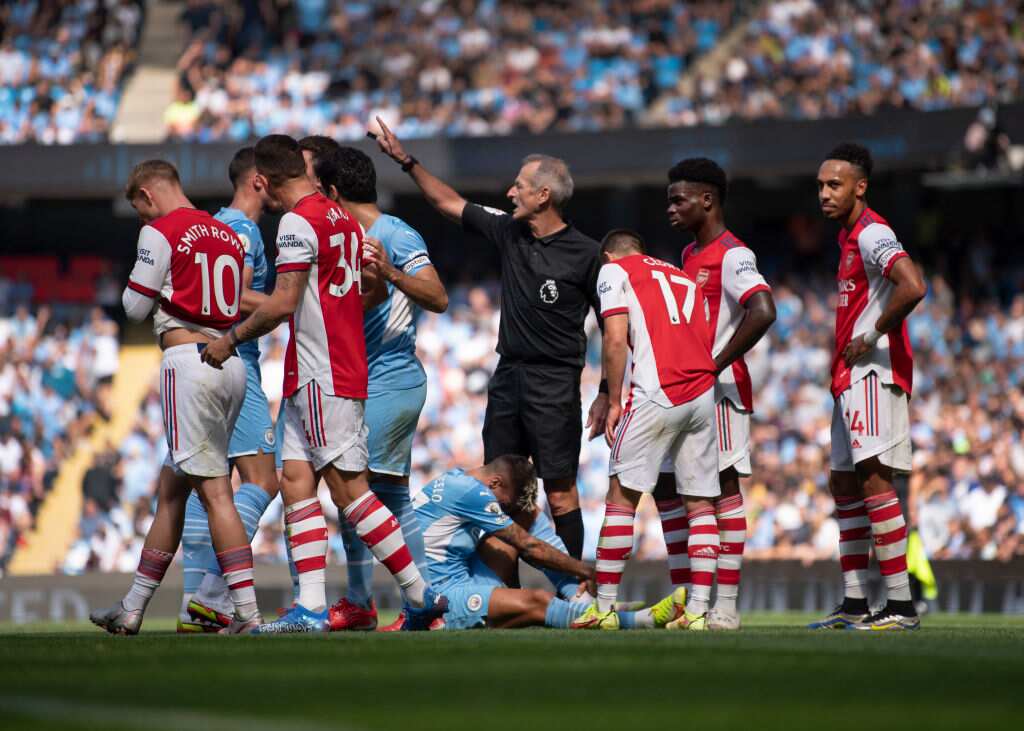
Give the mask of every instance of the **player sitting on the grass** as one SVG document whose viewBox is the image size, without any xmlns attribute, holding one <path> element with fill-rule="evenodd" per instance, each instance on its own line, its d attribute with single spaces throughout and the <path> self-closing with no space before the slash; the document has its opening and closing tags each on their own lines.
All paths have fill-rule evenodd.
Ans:
<svg viewBox="0 0 1024 731">
<path fill-rule="evenodd" d="M 689 601 L 685 587 L 676 588 L 679 602 L 686 602 L 685 611 L 670 621 L 669 629 L 704 630 L 719 545 L 714 500 L 720 494 L 714 410 L 715 365 L 712 358 L 707 306 L 700 286 L 677 267 L 645 254 L 641 236 L 625 229 L 609 232 L 601 243 L 604 263 L 597 283 L 604 323 L 603 360 L 611 397 L 605 435 L 611 450 L 606 512 L 597 547 L 597 600 L 573 624 L 581 629 L 616 628 L 622 616 L 614 611 L 620 579 L 633 548 L 635 511 L 643 494 L 654 492 L 663 460 L 669 459 L 674 466 L 676 489 L 685 501 L 690 529 L 688 550 L 693 570 Z M 624 387 L 627 359 L 632 354 L 629 390 Z"/>
<path fill-rule="evenodd" d="M 532 464 L 523 456 L 504 455 L 485 465 L 466 471 L 453 469 L 430 483 L 414 498 L 414 506 L 423 530 L 431 585 L 449 598 L 449 610 L 444 619 L 445 629 L 502 628 L 508 629 L 542 625 L 565 629 L 592 604 L 593 572 L 588 566 L 566 554 L 550 523 L 536 507 L 536 476 Z M 662 627 L 678 613 L 670 597 L 647 610 L 621 613 L 623 627 Z M 544 590 L 513 588 L 519 558 L 544 571 L 558 589 L 558 596 Z"/>
</svg>

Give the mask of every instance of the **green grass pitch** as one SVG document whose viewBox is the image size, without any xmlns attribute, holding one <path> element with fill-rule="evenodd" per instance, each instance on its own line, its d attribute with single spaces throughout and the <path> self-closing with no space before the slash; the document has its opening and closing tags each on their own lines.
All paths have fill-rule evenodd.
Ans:
<svg viewBox="0 0 1024 731">
<path fill-rule="evenodd" d="M 542 630 L 408 634 L 337 634 L 324 637 L 175 637 L 170 621 L 149 621 L 138 638 L 110 637 L 87 625 L 0 626 L 0 729 L 152 729 L 327 730 L 419 729 L 541 731 L 545 729 L 663 729 L 675 731 L 794 729 L 875 731 L 879 729 L 1012 729 L 1024 722 L 1024 617 L 926 616 L 923 630 L 915 634 L 811 633 L 801 628 L 806 615 L 750 614 L 741 633 L 703 635 L 654 631 L 609 633 Z"/>
</svg>

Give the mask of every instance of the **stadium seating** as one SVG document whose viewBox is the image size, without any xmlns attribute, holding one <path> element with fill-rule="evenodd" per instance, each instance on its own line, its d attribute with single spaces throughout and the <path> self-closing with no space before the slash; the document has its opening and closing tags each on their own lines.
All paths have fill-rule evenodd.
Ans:
<svg viewBox="0 0 1024 731">
<path fill-rule="evenodd" d="M 1024 56 L 1019 40 L 1019 4 L 1011 0 L 977 3 L 829 0 L 776 0 L 757 4 L 710 0 L 693 3 L 651 2 L 533 3 L 531 10 L 493 0 L 474 3 L 316 2 L 297 0 L 280 4 L 280 14 L 265 18 L 253 3 L 234 15 L 202 0 L 188 4 L 189 40 L 179 64 L 182 88 L 165 116 L 170 137 L 195 141 L 243 140 L 275 131 L 299 136 L 316 132 L 347 140 L 362 137 L 367 119 L 380 113 L 403 138 L 617 129 L 632 126 L 684 126 L 722 123 L 731 119 L 787 118 L 812 119 L 871 113 L 888 108 L 939 109 L 1021 100 Z"/>
<path fill-rule="evenodd" d="M 141 0 L 40 0 L 36 2 L 4 3 L 0 10 L 0 144 L 35 142 L 45 144 L 65 144 L 105 141 L 118 108 L 123 80 L 134 59 L 143 13 Z"/>
<path fill-rule="evenodd" d="M 936 558 L 1008 559 L 1024 553 L 1024 485 L 1016 476 L 1024 473 L 1024 450 L 1017 436 L 1024 421 L 1024 396 L 1019 395 L 1024 373 L 1024 295 L 1018 295 L 1009 306 L 976 308 L 966 296 L 958 304 L 944 279 L 934 277 L 929 297 L 909 321 L 918 363 L 912 411 L 915 469 L 911 484 L 916 522 L 927 550 Z M 831 285 L 823 279 L 815 283 L 773 282 L 779 317 L 766 342 L 747 357 L 756 383 L 754 477 L 744 485 L 750 529 L 747 553 L 750 558 L 829 559 L 837 554 L 838 527 L 827 490 L 829 430 L 832 402 L 826 385 L 831 353 Z M 453 289 L 448 313 L 422 317 L 417 341 L 419 354 L 428 375 L 428 396 L 414 446 L 412 485 L 415 490 L 453 465 L 476 465 L 482 459 L 479 425 L 483 423 L 488 378 L 496 363 L 497 285 Z M 113 474 L 119 499 L 107 510 L 87 499 L 80 537 L 65 560 L 65 571 L 133 569 L 151 516 L 153 490 L 164 447 L 158 395 L 154 389 L 143 403 L 133 434 L 116 451 L 96 458 L 100 474 Z M 607 487 L 608 450 L 602 438 L 582 445 L 580 484 L 588 541 L 585 553 L 593 558 Z M 275 408 L 280 396 L 285 329 L 281 328 L 264 340 L 263 380 Z M 284 562 L 279 503 L 268 511 L 253 547 L 258 561 Z M 637 525 L 638 558 L 664 558 L 659 518 L 650 501 L 643 502 Z M 589 364 L 583 378 L 585 408 L 597 390 L 599 345 L 592 326 Z M 345 560 L 341 541 L 331 530 L 335 562 Z"/>
<path fill-rule="evenodd" d="M 91 311 L 81 309 L 56 317 L 46 305 L 32 310 L 24 303 L 7 306 L 26 293 L 31 301 L 32 292 L 10 286 L 9 280 L 0 279 L 0 312 L 0 420 L 0 577 L 21 537 L 33 526 L 38 509 L 53 484 L 59 468 L 87 434 L 95 420 L 105 418 L 109 412 L 107 390 L 118 365 L 117 325 L 106 318 L 97 307 Z"/>
</svg>

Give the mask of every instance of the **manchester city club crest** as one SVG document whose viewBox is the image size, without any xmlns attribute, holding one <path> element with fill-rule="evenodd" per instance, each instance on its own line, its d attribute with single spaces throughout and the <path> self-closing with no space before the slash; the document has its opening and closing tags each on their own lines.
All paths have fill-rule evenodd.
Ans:
<svg viewBox="0 0 1024 731">
<path fill-rule="evenodd" d="M 477 611 L 481 608 L 483 603 L 481 594 L 473 594 L 468 597 L 466 602 L 467 608 L 471 611 Z"/>
<path fill-rule="evenodd" d="M 558 300 L 559 292 L 555 280 L 551 279 L 547 279 L 540 289 L 540 300 L 546 304 L 553 304 Z"/>
</svg>

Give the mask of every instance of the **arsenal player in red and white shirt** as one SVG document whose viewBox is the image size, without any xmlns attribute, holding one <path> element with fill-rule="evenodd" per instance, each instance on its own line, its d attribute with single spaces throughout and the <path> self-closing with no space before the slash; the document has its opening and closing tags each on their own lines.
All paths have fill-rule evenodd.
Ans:
<svg viewBox="0 0 1024 731">
<path fill-rule="evenodd" d="M 133 171 L 126 187 L 126 197 L 145 223 L 139 235 L 136 261 L 122 300 L 129 320 L 143 321 L 156 304 L 154 325 L 162 350 L 160 393 L 169 454 L 160 475 L 157 513 L 147 535 L 134 583 L 125 598 L 112 608 L 90 614 L 93 622 L 114 634 L 137 634 L 146 606 L 162 579 L 181 540 L 186 501 L 192 489 L 197 489 L 208 509 L 211 536 L 234 606 L 234 617 L 225 633 L 248 631 L 261 623 L 256 603 L 251 545 L 232 499 L 227 453 L 230 435 L 244 400 L 246 373 L 241 361 L 216 372 L 201 363 L 200 351 L 237 321 L 241 297 L 244 247 L 232 229 L 192 205 L 182 190 L 177 170 L 167 161 L 151 160 L 139 164 Z"/>
<path fill-rule="evenodd" d="M 909 400 L 912 384 L 912 356 L 905 319 L 927 293 L 923 279 L 887 222 L 867 205 L 866 195 L 873 162 L 868 149 L 848 142 L 835 148 L 819 168 L 817 179 L 820 205 L 825 217 L 840 222 L 838 292 L 831 390 L 835 401 L 833 414 L 830 488 L 835 499 L 840 526 L 840 560 L 845 587 L 843 604 L 813 628 L 884 630 L 918 629 L 919 621 L 911 597 L 906 565 L 906 527 L 893 481 L 894 474 L 911 471 Z M 887 604 L 880 612 L 869 616 L 866 594 L 868 553 L 873 538 L 878 564 L 887 589 Z"/>
<path fill-rule="evenodd" d="M 328 631 L 325 586 L 327 527 L 315 490 L 322 476 L 336 505 L 377 559 L 389 569 L 405 595 L 406 629 L 425 629 L 448 608 L 445 599 L 428 588 L 408 551 L 397 520 L 369 489 L 367 439 L 364 412 L 368 375 L 363 325 L 362 276 L 362 228 L 350 213 L 321 194 L 307 175 L 300 144 L 284 134 L 263 137 L 255 147 L 256 167 L 266 189 L 285 211 L 278 230 L 277 279 L 273 293 L 242 323 L 206 348 L 203 359 L 217 368 L 229 358 L 235 345 L 267 333 L 289 318 L 291 335 L 285 361 L 283 471 L 281 491 L 284 499 L 287 535 L 299 582 L 299 599 L 283 618 L 257 628 L 257 633 Z"/>
<path fill-rule="evenodd" d="M 727 193 L 727 176 L 720 166 L 705 157 L 682 160 L 670 170 L 667 193 L 669 222 L 676 231 L 691 233 L 695 240 L 682 251 L 682 269 L 701 285 L 708 301 L 713 340 L 712 349 L 717 376 L 715 392 L 719 479 L 722 492 L 715 505 L 721 544 L 717 567 L 717 587 L 715 604 L 708 617 L 709 629 L 734 631 L 740 627 L 737 600 L 747 525 L 739 478 L 751 475 L 750 419 L 754 408 L 752 382 L 743 356 L 762 338 L 775 320 L 775 307 L 770 288 L 758 269 L 755 253 L 725 227 L 723 208 Z M 685 547 L 690 536 L 677 499 L 673 500 L 671 479 L 663 478 L 656 495 L 669 554 L 670 574 L 674 585 L 691 584 L 691 572 Z"/>
<path fill-rule="evenodd" d="M 611 448 L 606 512 L 597 547 L 597 602 L 572 624 L 578 628 L 613 628 L 619 625 L 614 610 L 619 582 L 632 548 L 635 512 L 642 494 L 655 491 L 661 463 L 666 460 L 671 463 L 678 493 L 685 504 L 694 535 L 689 548 L 697 577 L 683 608 L 681 591 L 670 616 L 650 617 L 653 626 L 670 625 L 685 629 L 704 629 L 719 542 L 713 502 L 720 492 L 717 477 L 718 458 L 714 430 L 714 395 L 715 373 L 706 301 L 699 285 L 676 266 L 645 254 L 642 239 L 630 230 L 611 231 L 602 242 L 603 265 L 597 282 L 604 324 L 603 360 L 609 386 L 609 409 L 605 436 Z M 632 357 L 627 376 L 627 355 Z"/>
</svg>

